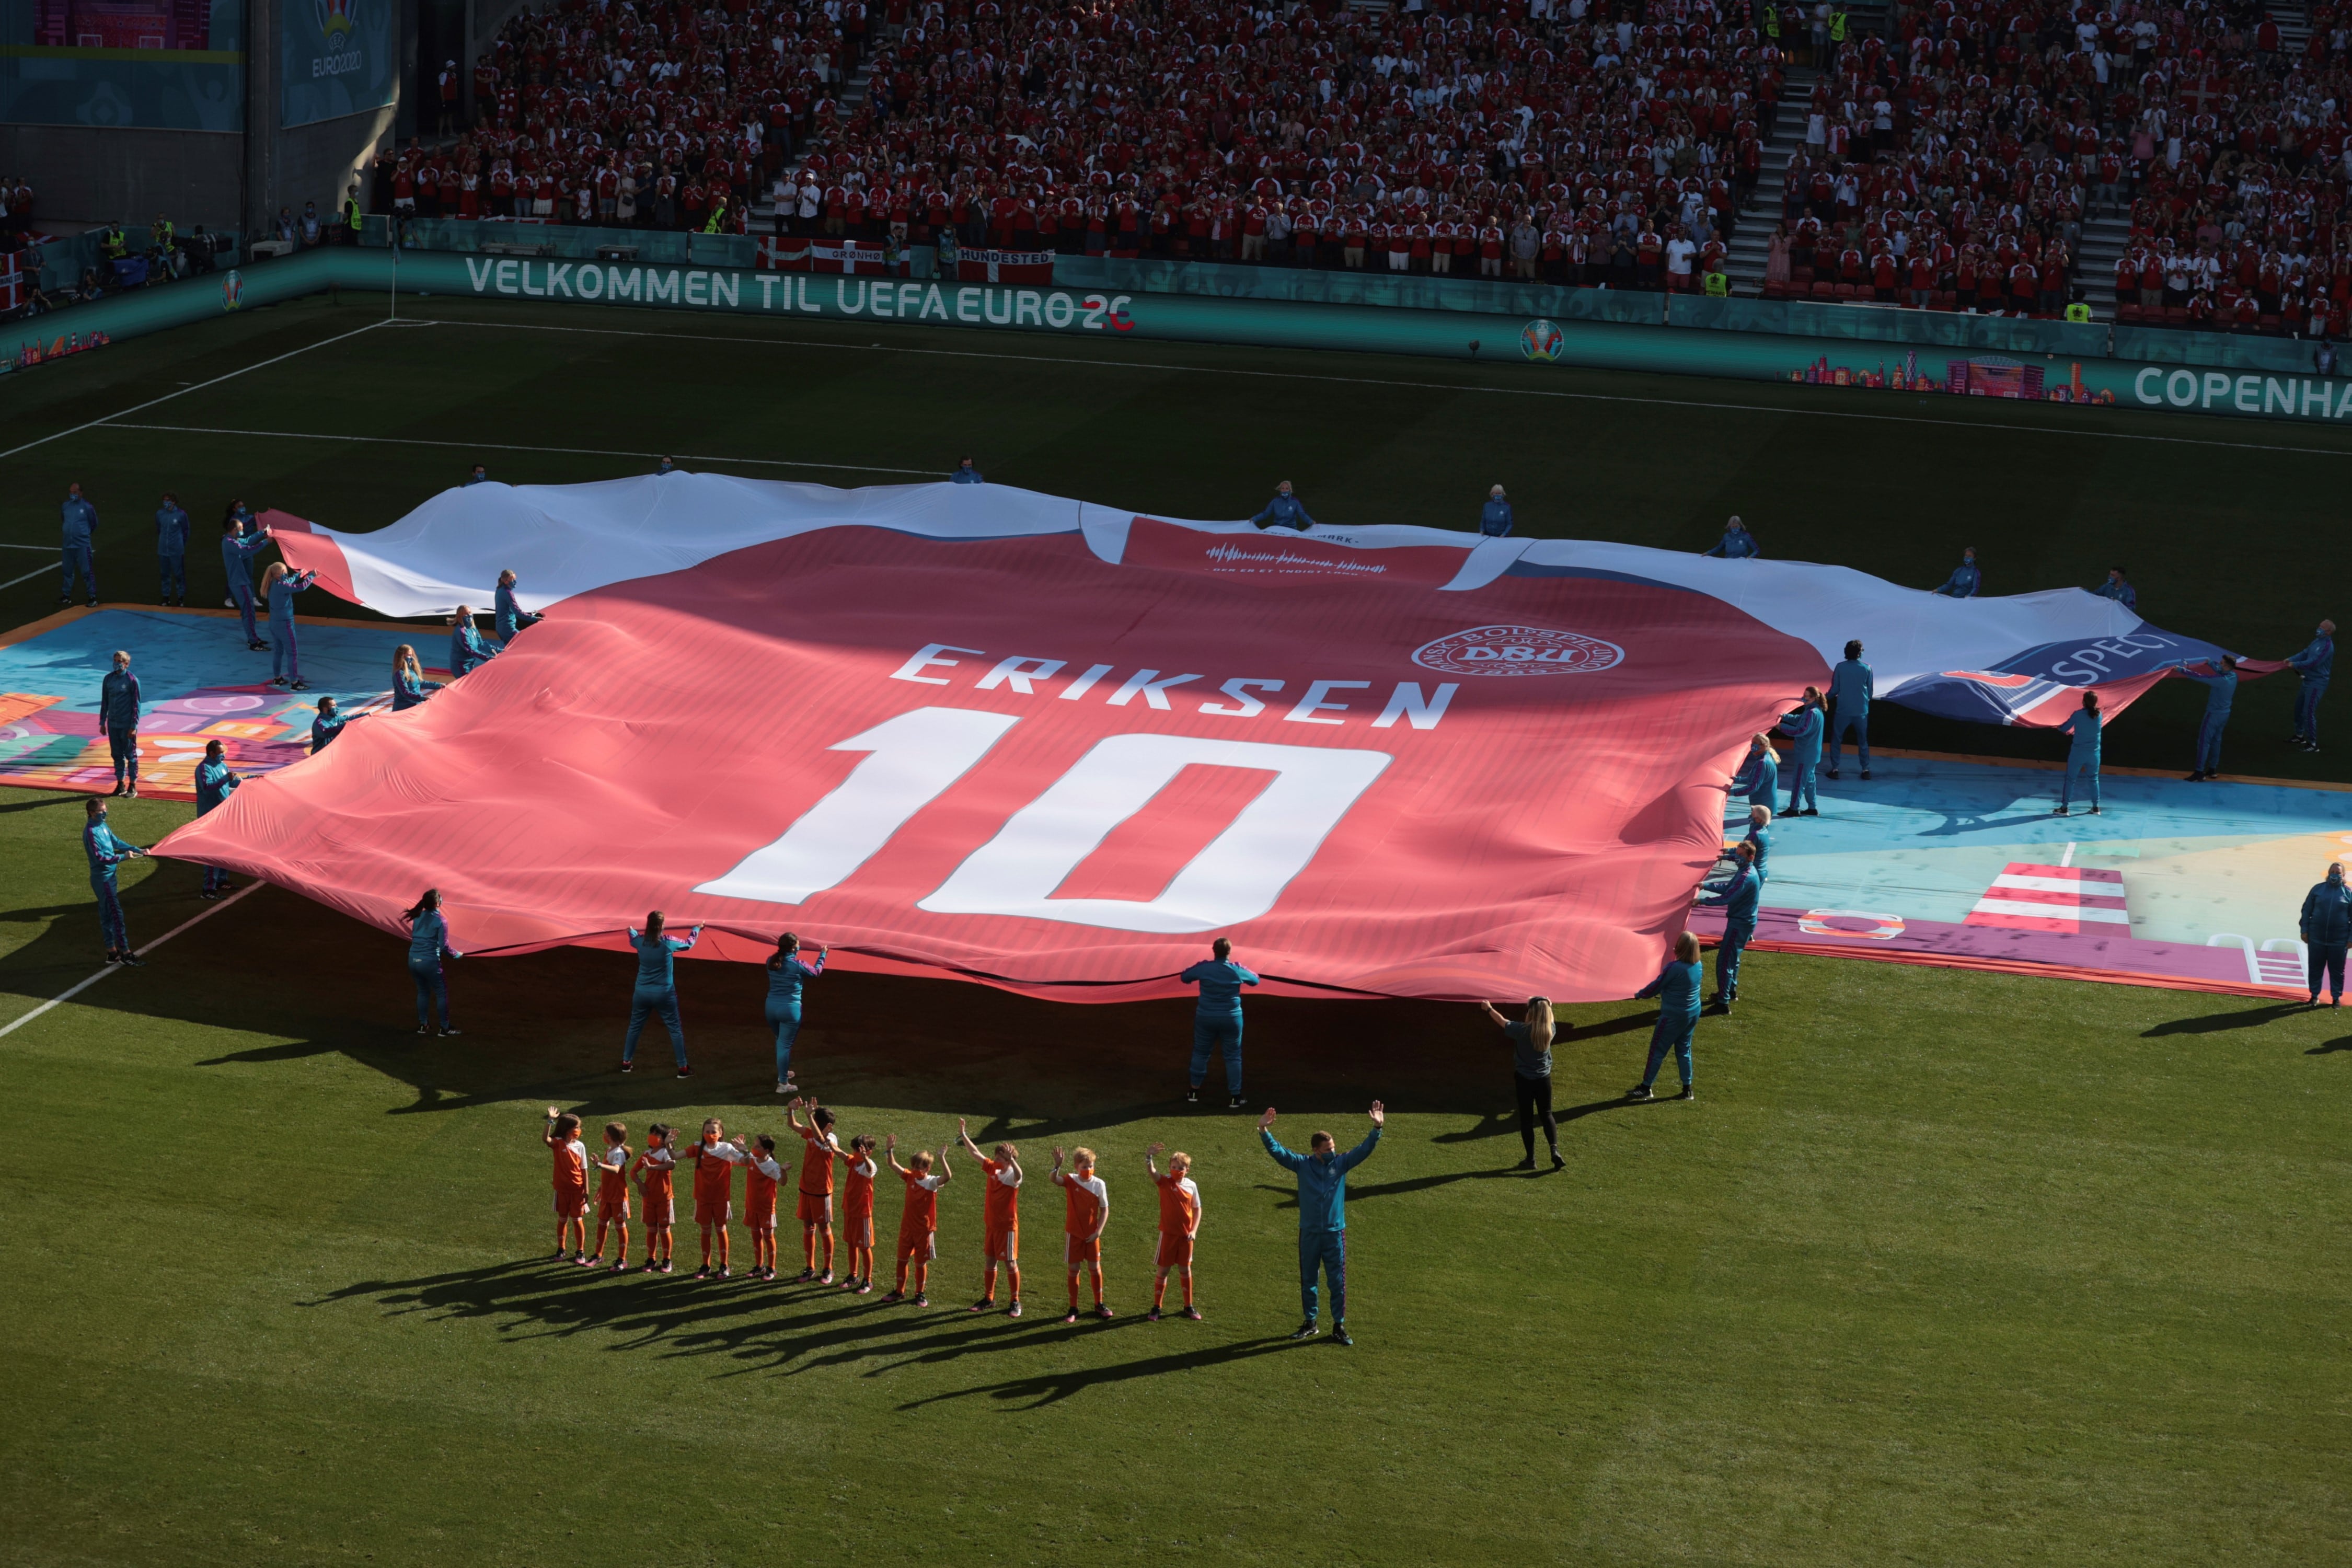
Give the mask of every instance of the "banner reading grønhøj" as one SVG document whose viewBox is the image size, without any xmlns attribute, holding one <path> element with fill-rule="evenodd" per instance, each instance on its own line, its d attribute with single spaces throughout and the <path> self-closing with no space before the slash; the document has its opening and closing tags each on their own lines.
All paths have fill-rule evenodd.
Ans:
<svg viewBox="0 0 2352 1568">
<path fill-rule="evenodd" d="M 280 13 L 281 126 L 290 128 L 380 108 L 394 101 L 398 64 L 394 0 L 285 0 Z"/>
</svg>

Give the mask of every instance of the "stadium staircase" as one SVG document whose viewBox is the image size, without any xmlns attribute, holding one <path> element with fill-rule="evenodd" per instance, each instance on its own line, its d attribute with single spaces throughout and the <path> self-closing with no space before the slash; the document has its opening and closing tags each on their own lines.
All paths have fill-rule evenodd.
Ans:
<svg viewBox="0 0 2352 1568">
<path fill-rule="evenodd" d="M 1787 169 L 1791 157 L 1803 144 L 1816 73 L 1811 67 L 1790 66 L 1767 137 L 1756 186 L 1738 214 L 1725 256 L 1734 294 L 1753 297 L 1761 294 L 1770 237 L 1780 220 Z"/>
</svg>

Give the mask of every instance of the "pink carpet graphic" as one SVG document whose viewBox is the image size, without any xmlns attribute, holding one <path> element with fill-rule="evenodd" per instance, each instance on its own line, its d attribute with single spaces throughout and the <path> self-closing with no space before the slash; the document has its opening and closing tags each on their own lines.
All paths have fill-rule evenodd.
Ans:
<svg viewBox="0 0 2352 1568">
<path fill-rule="evenodd" d="M 1275 989 L 1324 995 L 1623 997 L 1648 979 L 1721 843 L 1725 780 L 1746 747 L 1859 637 L 1871 646 L 1881 700 L 2027 727 L 2051 723 L 2093 684 L 2114 714 L 2183 662 L 2217 652 L 2078 590 L 1969 601 L 1943 600 L 1840 568 L 1393 526 L 1283 532 L 1159 518 L 992 485 L 829 489 L 676 473 L 585 486 L 456 489 L 375 534 L 344 534 L 277 516 L 285 553 L 338 594 L 394 616 L 486 606 L 502 568 L 551 619 L 427 706 L 358 727 L 327 754 L 268 778 L 166 842 L 165 852 L 258 875 L 388 930 L 424 885 L 442 888 L 459 947 L 493 953 L 574 942 L 609 946 L 650 907 L 710 928 L 713 957 L 753 959 L 787 926 L 833 944 L 845 963 L 1095 1001 L 1167 994 L 1212 934 L 1228 934 Z M 1958 909 L 1899 908 L 1906 957 L 1931 925 L 1951 924 L 1948 962 L 1976 962 L 1970 942 L 2030 942 L 2041 967 L 2097 973 L 2046 945 L 2101 935 L 1968 923 L 2011 865 L 2070 867 L 2040 850 L 2008 855 Z M 1770 918 L 1792 943 L 1871 951 L 1838 910 L 1883 904 L 1865 879 Z M 1779 897 L 1822 819 L 1788 829 L 1767 904 Z"/>
</svg>

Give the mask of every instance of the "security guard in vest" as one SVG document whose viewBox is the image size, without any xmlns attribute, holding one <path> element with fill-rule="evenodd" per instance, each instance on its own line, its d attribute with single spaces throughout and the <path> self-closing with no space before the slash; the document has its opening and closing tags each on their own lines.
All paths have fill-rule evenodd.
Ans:
<svg viewBox="0 0 2352 1568">
<path fill-rule="evenodd" d="M 2067 322 L 2086 324 L 2092 321 L 2093 316 L 2091 310 L 2078 289 L 2063 313 Z"/>
<path fill-rule="evenodd" d="M 1776 5 L 1768 4 L 1763 10 L 1762 28 L 1769 47 L 1777 55 L 1779 51 L 1781 35 L 1781 22 L 1780 10 Z"/>
<path fill-rule="evenodd" d="M 356 245 L 360 243 L 363 223 L 360 199 L 360 186 L 355 183 L 349 185 L 346 196 L 342 204 L 341 214 L 346 232 L 344 237 L 346 243 Z"/>
<path fill-rule="evenodd" d="M 1834 68 L 1838 58 L 1842 54 L 1849 35 L 1849 19 L 1847 11 L 1842 4 L 1833 7 L 1830 20 L 1829 35 L 1830 47 L 1829 68 Z"/>
<path fill-rule="evenodd" d="M 1729 292 L 1729 280 L 1719 261 L 1709 262 L 1702 277 L 1702 292 L 1706 298 L 1727 299 Z"/>
<path fill-rule="evenodd" d="M 724 195 L 715 196 L 703 233 L 707 235 L 716 235 L 721 233 L 727 217 L 728 203 Z"/>
<path fill-rule="evenodd" d="M 103 257 L 110 262 L 125 258 L 127 253 L 127 247 L 123 232 L 118 224 L 110 223 L 101 237 L 100 247 Z"/>
</svg>

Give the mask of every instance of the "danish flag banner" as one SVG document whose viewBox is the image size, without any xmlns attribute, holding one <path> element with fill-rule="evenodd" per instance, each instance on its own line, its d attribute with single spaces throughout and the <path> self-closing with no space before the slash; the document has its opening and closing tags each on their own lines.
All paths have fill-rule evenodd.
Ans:
<svg viewBox="0 0 2352 1568">
<path fill-rule="evenodd" d="M 1022 251 L 993 249 L 967 249 L 958 252 L 957 269 L 959 280 L 966 282 L 1052 283 L 1055 253 L 1051 250 Z"/>
<path fill-rule="evenodd" d="M 851 241 L 826 243 L 789 237 L 762 237 L 758 243 L 755 264 L 761 269 L 845 274 L 881 274 L 889 270 L 885 246 Z M 902 260 L 898 268 L 902 274 L 906 266 Z"/>
<path fill-rule="evenodd" d="M 2142 678 L 2209 652 L 2084 592 L 1951 602 L 1840 569 L 1394 526 L 1262 533 L 1243 522 L 1184 522 L 1002 487 L 937 484 L 854 490 L 679 473 L 583 486 L 453 489 L 383 531 L 347 535 L 272 514 L 285 556 L 343 596 L 399 617 L 488 604 L 501 568 L 547 620 L 418 709 L 370 714 L 320 755 L 257 780 L 167 840 L 161 852 L 264 878 L 393 931 L 424 887 L 442 889 L 458 949 L 485 953 L 572 942 L 612 945 L 651 908 L 708 930 L 698 952 L 751 961 L 791 928 L 853 967 L 966 977 L 1039 994 L 1100 1001 L 1164 994 L 1220 933 L 1277 990 L 1328 995 L 1624 997 L 1650 978 L 1719 847 L 1729 769 L 1856 636 L 1872 645 L 1881 692 L 1947 710 L 1957 690 L 1998 707 L 2019 690 L 1979 677 L 2093 666 L 2119 707 Z M 2055 698 L 2009 716 L 2045 722 Z"/>
</svg>

